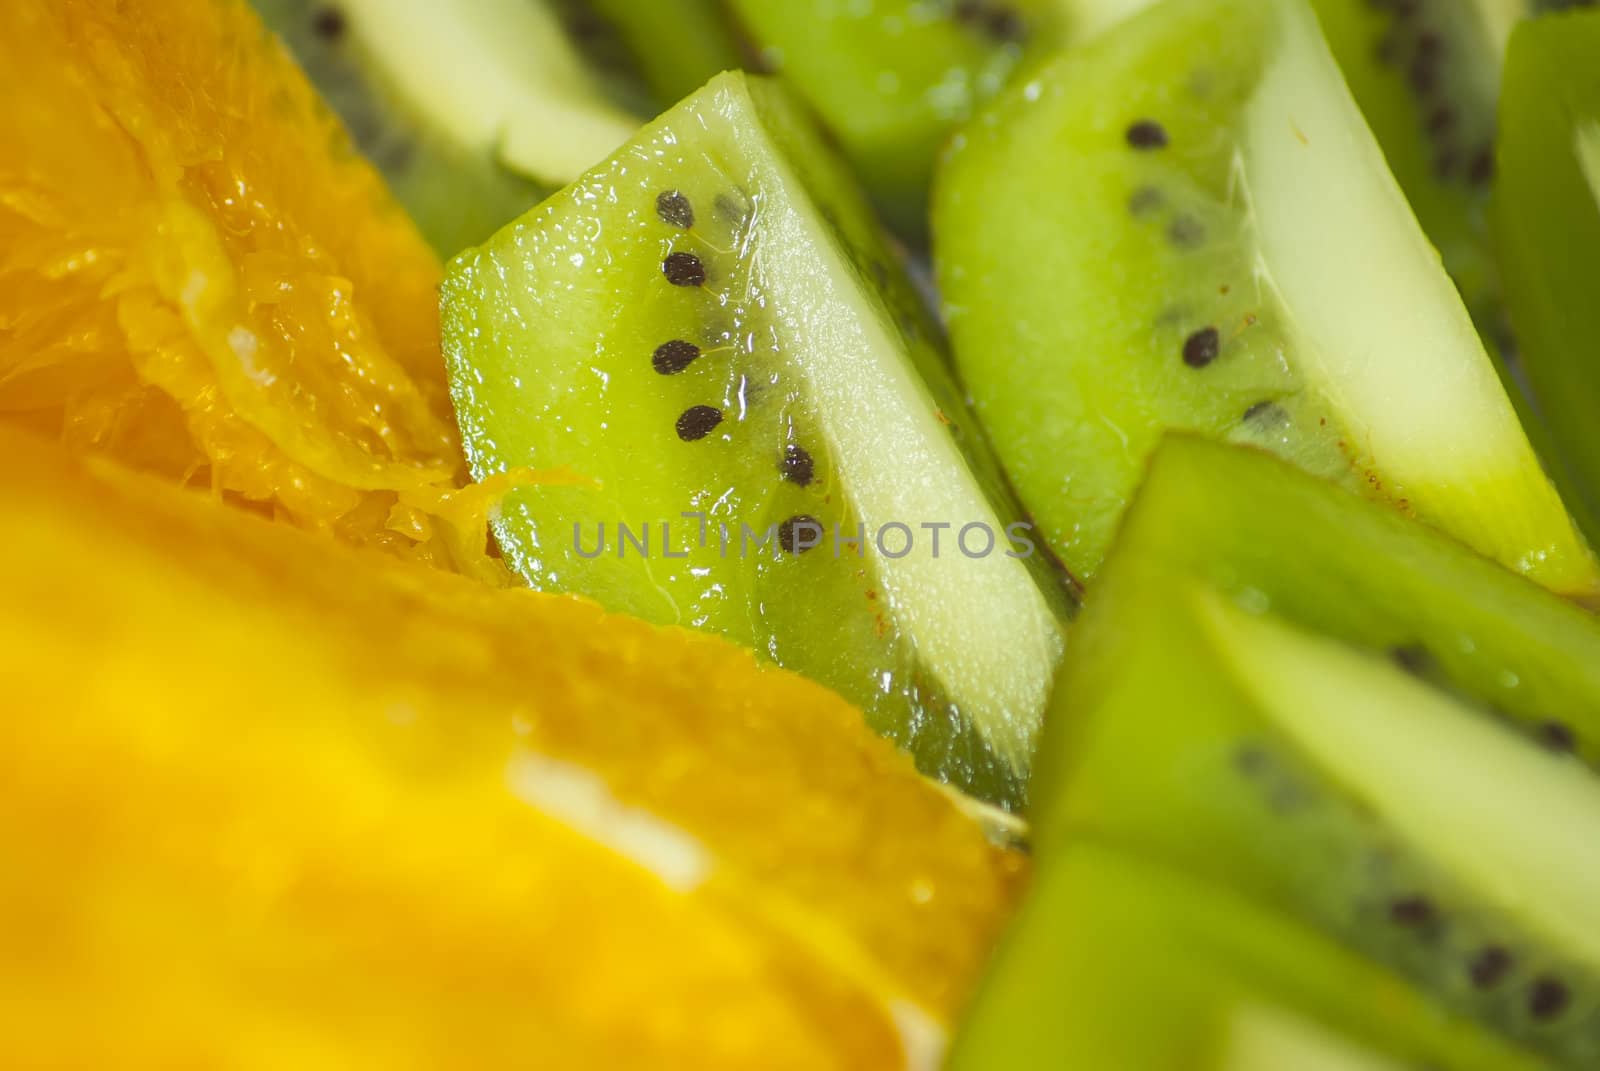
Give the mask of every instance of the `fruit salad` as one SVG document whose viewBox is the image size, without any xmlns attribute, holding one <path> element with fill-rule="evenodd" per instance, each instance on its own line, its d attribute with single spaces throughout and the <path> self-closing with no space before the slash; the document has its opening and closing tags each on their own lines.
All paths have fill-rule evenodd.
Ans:
<svg viewBox="0 0 1600 1071">
<path fill-rule="evenodd" d="M 1591 1071 L 1600 1065 L 1600 9 L 1578 0 L 6 0 L 0 16 L 0 708 L 0 1052 L 16 1067 L 545 1067 L 719 1071 Z"/>
</svg>

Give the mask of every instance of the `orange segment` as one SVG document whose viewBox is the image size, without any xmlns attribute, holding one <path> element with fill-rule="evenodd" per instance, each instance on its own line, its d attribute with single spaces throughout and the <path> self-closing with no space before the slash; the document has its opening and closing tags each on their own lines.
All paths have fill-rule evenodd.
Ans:
<svg viewBox="0 0 1600 1071">
<path fill-rule="evenodd" d="M 398 491 L 452 482 L 460 468 L 438 346 L 437 261 L 290 60 L 241 0 L 12 0 L 0 5 L 0 346 L 0 415 L 176 478 L 196 481 L 354 540 L 408 549 L 416 540 L 387 523 Z"/>
<path fill-rule="evenodd" d="M 67 1053 L 66 1062 L 284 1066 L 896 1067 L 933 1057 L 1010 907 L 1024 868 L 832 694 L 715 639 L 609 616 L 583 600 L 495 589 L 384 556 L 339 547 L 0 429 L 0 524 L 9 536 L 0 571 L 0 679 L 6 680 L 0 771 L 0 946 L 0 1029 L 26 1056 Z"/>
</svg>

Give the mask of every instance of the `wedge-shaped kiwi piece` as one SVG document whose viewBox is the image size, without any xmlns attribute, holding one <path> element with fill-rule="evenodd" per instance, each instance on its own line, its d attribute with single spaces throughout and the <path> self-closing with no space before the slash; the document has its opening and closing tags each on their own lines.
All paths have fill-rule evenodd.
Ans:
<svg viewBox="0 0 1600 1071">
<path fill-rule="evenodd" d="M 800 114 L 772 84 L 736 73 L 721 76 L 644 130 L 612 159 L 450 267 L 444 293 L 446 350 L 468 455 L 480 479 L 510 466 L 569 467 L 591 484 L 519 490 L 507 501 L 496 533 L 508 561 L 538 589 L 586 593 L 616 611 L 722 633 L 830 686 L 861 705 L 874 726 L 908 746 L 925 769 L 990 798 L 1015 804 L 1061 645 L 1056 611 L 1065 601 L 1040 587 L 1042 559 L 967 419 L 908 284 L 881 243 L 864 200 Z"/>
<path fill-rule="evenodd" d="M 632 134 L 639 121 L 610 98 L 565 33 L 551 0 L 252 0 L 268 25 L 281 37 L 440 253 L 449 256 L 479 241 L 603 159 Z"/>
<path fill-rule="evenodd" d="M 1023 56 L 1024 44 L 1048 22 L 1052 0 L 867 0 L 848 4 L 830 0 L 724 0 L 727 8 L 756 49 L 764 65 L 785 78 L 818 114 L 864 179 L 886 218 L 899 230 L 915 237 L 926 233 L 927 188 L 938 153 L 954 127 L 1002 87 Z"/>
<path fill-rule="evenodd" d="M 1312 0 L 1328 41 L 1355 98 L 1429 240 L 1437 247 L 1493 357 L 1509 354 L 1510 344 L 1489 231 L 1487 205 L 1492 178 L 1495 111 L 1505 46 L 1516 23 L 1559 5 L 1545 0 Z M 1085 39 L 1153 4 L 1153 0 L 1062 0 L 1070 9 L 1069 25 L 1074 40 Z"/>
<path fill-rule="evenodd" d="M 942 173 L 935 215 L 938 270 L 961 371 L 1017 488 L 1069 568 L 1080 577 L 1094 573 L 1149 452 L 1168 428 L 1262 445 L 1319 474 L 1336 475 L 1559 591 L 1588 594 L 1600 588 L 1594 563 L 1539 463 L 1465 310 L 1387 169 L 1304 0 L 1170 0 L 1090 40 L 1016 87 L 968 127 Z"/>
<path fill-rule="evenodd" d="M 1531 739 L 1600 769 L 1600 620 L 1436 532 L 1258 450 L 1180 435 L 1167 438 L 1151 459 L 1148 475 L 1125 516 L 1116 546 L 1082 619 L 1058 684 L 1053 729 L 1036 762 L 1036 820 L 1046 824 L 1078 732 L 1089 721 L 1075 712 L 1099 705 L 1136 630 L 1128 620 L 1138 607 L 1193 582 L 1243 605 L 1264 609 L 1305 629 L 1378 652 L 1477 706 L 1494 710 Z"/>
<path fill-rule="evenodd" d="M 1529 1071 L 1546 1065 L 1466 1021 L 1441 1015 L 1429 999 L 1395 976 L 1307 929 L 1215 886 L 1097 845 L 1081 843 L 1040 864 L 1036 882 L 954 1044 L 952 1071 L 1035 1071 L 1042 1068 L 1168 1071 Z"/>
<path fill-rule="evenodd" d="M 1554 17 L 1523 25 L 1514 34 L 1505 76 L 1499 152 L 1501 176 L 1495 204 L 1496 225 L 1514 326 L 1522 349 L 1525 377 L 1552 439 L 1551 466 L 1591 540 L 1600 538 L 1600 311 L 1600 12 Z"/>
<path fill-rule="evenodd" d="M 1412 979 L 1439 1003 L 1569 1067 L 1592 1067 L 1600 1056 L 1600 922 L 1600 781 L 1593 764 L 1600 732 L 1600 624 L 1574 607 L 1413 523 L 1252 451 L 1181 439 L 1162 450 L 1074 640 L 1040 758 L 1034 817 L 1039 855 L 1085 834 L 1115 842 L 1241 889 Z"/>
</svg>

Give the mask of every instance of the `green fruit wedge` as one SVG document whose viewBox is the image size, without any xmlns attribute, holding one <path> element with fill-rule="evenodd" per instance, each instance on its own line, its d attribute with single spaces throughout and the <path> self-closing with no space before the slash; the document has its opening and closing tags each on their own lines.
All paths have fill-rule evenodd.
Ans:
<svg viewBox="0 0 1600 1071">
<path fill-rule="evenodd" d="M 477 242 L 601 160 L 631 136 L 639 120 L 613 103 L 565 34 L 553 7 L 541 0 L 253 0 L 263 19 L 283 40 L 441 255 L 451 255 Z"/>
<path fill-rule="evenodd" d="M 720 0 L 588 0 L 589 7 L 612 25 L 634 59 L 642 76 L 663 108 L 677 102 L 723 71 L 738 69 L 742 66 L 741 46 L 724 16 Z"/>
<path fill-rule="evenodd" d="M 1019 84 L 967 128 L 941 173 L 935 209 L 936 260 L 959 369 L 1015 485 L 1067 567 L 1082 578 L 1094 574 L 1154 444 L 1169 429 L 1261 446 L 1416 516 L 1560 592 L 1587 597 L 1600 591 L 1600 573 L 1542 469 L 1461 301 L 1386 167 L 1305 0 L 1169 0 L 1097 36 Z"/>
<path fill-rule="evenodd" d="M 1552 465 L 1590 539 L 1600 538 L 1600 266 L 1600 12 L 1543 19 L 1520 27 L 1514 35 L 1506 72 L 1499 150 L 1500 183 L 1495 202 L 1496 225 L 1513 319 L 1523 356 L 1522 365 L 1536 404 L 1553 440 Z"/>
<path fill-rule="evenodd" d="M 977 105 L 999 90 L 1023 56 L 1023 46 L 1040 22 L 1035 16 L 1049 0 L 862 0 L 724 0 L 730 12 L 759 51 L 765 64 L 786 79 L 816 112 L 858 170 L 886 218 L 900 231 L 916 236 L 925 233 L 928 182 L 940 150 L 955 126 L 970 116 Z"/>
<path fill-rule="evenodd" d="M 770 82 L 723 74 L 644 130 L 609 161 L 451 266 L 444 292 L 444 335 L 458 416 L 474 474 L 483 479 L 510 467 L 565 468 L 583 477 L 577 485 L 527 487 L 508 498 L 495 530 L 506 559 L 537 589 L 583 593 L 622 613 L 722 633 L 839 691 L 863 707 L 871 724 L 907 746 L 925 770 L 998 802 L 1017 804 L 1061 645 L 1058 617 L 1066 602 L 962 405 L 917 299 L 876 229 L 865 201 L 799 110 Z"/>
<path fill-rule="evenodd" d="M 1229 886 L 1405 976 L 1449 1014 L 1468 1017 L 1563 1066 L 1590 1067 L 1600 1054 L 1600 857 L 1593 844 L 1600 817 L 1600 621 L 1422 527 L 1254 451 L 1176 438 L 1159 453 L 1070 647 L 1041 752 L 1033 816 L 1040 859 L 1084 836 L 1123 845 Z"/>
<path fill-rule="evenodd" d="M 1429 1000 L 1398 978 L 1309 931 L 1217 887 L 1098 846 L 1079 843 L 1041 866 L 1034 886 L 954 1044 L 951 1071 L 1033 1071 L 1048 1068 L 1130 1071 L 1425 1071 L 1528 1071 L 1547 1066 L 1467 1022 L 1441 1014 Z"/>
</svg>

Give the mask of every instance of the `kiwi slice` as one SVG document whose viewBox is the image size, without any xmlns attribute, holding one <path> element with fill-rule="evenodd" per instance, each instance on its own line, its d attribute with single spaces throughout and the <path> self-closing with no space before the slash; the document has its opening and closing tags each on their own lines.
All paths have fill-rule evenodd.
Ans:
<svg viewBox="0 0 1600 1071">
<path fill-rule="evenodd" d="M 1495 201 L 1495 221 L 1512 318 L 1522 350 L 1525 378 L 1553 442 L 1548 458 L 1590 540 L 1600 539 L 1600 439 L 1594 420 L 1600 409 L 1600 309 L 1596 303 L 1596 281 L 1600 276 L 1600 13 L 1583 13 L 1538 20 L 1519 26 L 1513 37 L 1505 74 L 1499 153 L 1500 182 Z"/>
<path fill-rule="evenodd" d="M 1098 706 L 1134 629 L 1123 608 L 1166 597 L 1162 593 L 1193 583 L 1331 638 L 1381 652 L 1442 688 L 1505 718 L 1534 742 L 1568 753 L 1600 771 L 1600 620 L 1401 514 L 1305 474 L 1264 452 L 1178 434 L 1161 445 L 1125 518 L 1113 554 L 1076 632 L 1072 657 L 1063 668 L 1054 704 L 1060 708 L 1036 762 L 1036 821 L 1049 825 L 1052 798 L 1068 788 L 1063 756 L 1074 752 L 1076 734 L 1087 722 L 1074 711 Z"/>
<path fill-rule="evenodd" d="M 828 0 L 722 0 L 756 50 L 765 69 L 779 73 L 816 112 L 864 179 L 886 219 L 898 230 L 916 239 L 926 233 L 927 188 L 937 155 L 953 128 L 971 115 L 977 104 L 998 92 L 1023 56 L 1023 46 L 1043 21 L 1053 0 L 863 0 L 851 3 Z"/>
<path fill-rule="evenodd" d="M 1161 450 L 1070 648 L 1040 758 L 1033 813 L 1038 854 L 1083 835 L 1105 838 L 1235 887 L 1409 977 L 1441 1005 L 1572 1067 L 1596 1066 L 1600 1053 L 1600 858 L 1590 827 L 1600 827 L 1600 621 L 1433 533 L 1256 451 L 1179 438 Z"/>
<path fill-rule="evenodd" d="M 1439 251 L 1515 402 L 1528 413 L 1516 364 L 1516 348 L 1505 312 L 1497 258 L 1490 235 L 1487 206 L 1493 177 L 1495 113 L 1506 43 L 1520 20 L 1560 9 L 1594 5 L 1595 0 L 1312 0 L 1331 48 L 1352 91 L 1425 233 Z M 1152 0 L 1061 0 L 1068 5 L 1075 40 L 1089 36 L 1152 4 Z"/>
<path fill-rule="evenodd" d="M 798 110 L 768 81 L 725 73 L 645 129 L 608 162 L 450 266 L 444 290 L 445 347 L 467 453 L 480 480 L 509 466 L 568 467 L 589 482 L 518 490 L 505 503 L 495 532 L 508 561 L 537 589 L 585 593 L 618 612 L 722 633 L 834 688 L 861 706 L 874 727 L 906 745 L 924 769 L 994 801 L 1016 805 L 1061 644 L 1057 617 L 1066 604 L 965 413 L 913 292 L 882 243 L 864 199 Z"/>
<path fill-rule="evenodd" d="M 1081 578 L 1093 574 L 1151 449 L 1168 428 L 1258 445 L 1394 504 L 1559 591 L 1586 595 L 1600 590 L 1600 574 L 1535 455 L 1465 310 L 1387 169 L 1304 0 L 1170 0 L 1095 37 L 1014 87 L 966 129 L 942 172 L 935 205 L 936 263 L 960 370 L 1017 489 L 1068 567 Z"/>
<path fill-rule="evenodd" d="M 639 121 L 611 100 L 566 35 L 555 9 L 542 0 L 313 0 L 253 0 L 264 21 L 282 39 L 350 131 L 359 149 L 378 167 L 434 247 L 447 256 L 476 243 L 602 159 L 631 136 Z"/>
<path fill-rule="evenodd" d="M 1546 1065 L 1468 1022 L 1440 1015 L 1433 1003 L 1403 981 L 1324 937 L 1218 887 L 1095 844 L 1079 843 L 1040 865 L 1031 894 L 1012 926 L 954 1044 L 951 1071 L 1033 1071 L 1045 1068 L 1139 1071 L 1529 1071 Z"/>
<path fill-rule="evenodd" d="M 720 0 L 587 0 L 587 9 L 609 22 L 628 50 L 639 71 L 661 105 L 671 105 L 696 90 L 719 72 L 738 69 L 744 65 L 742 48 L 723 12 Z"/>
</svg>

